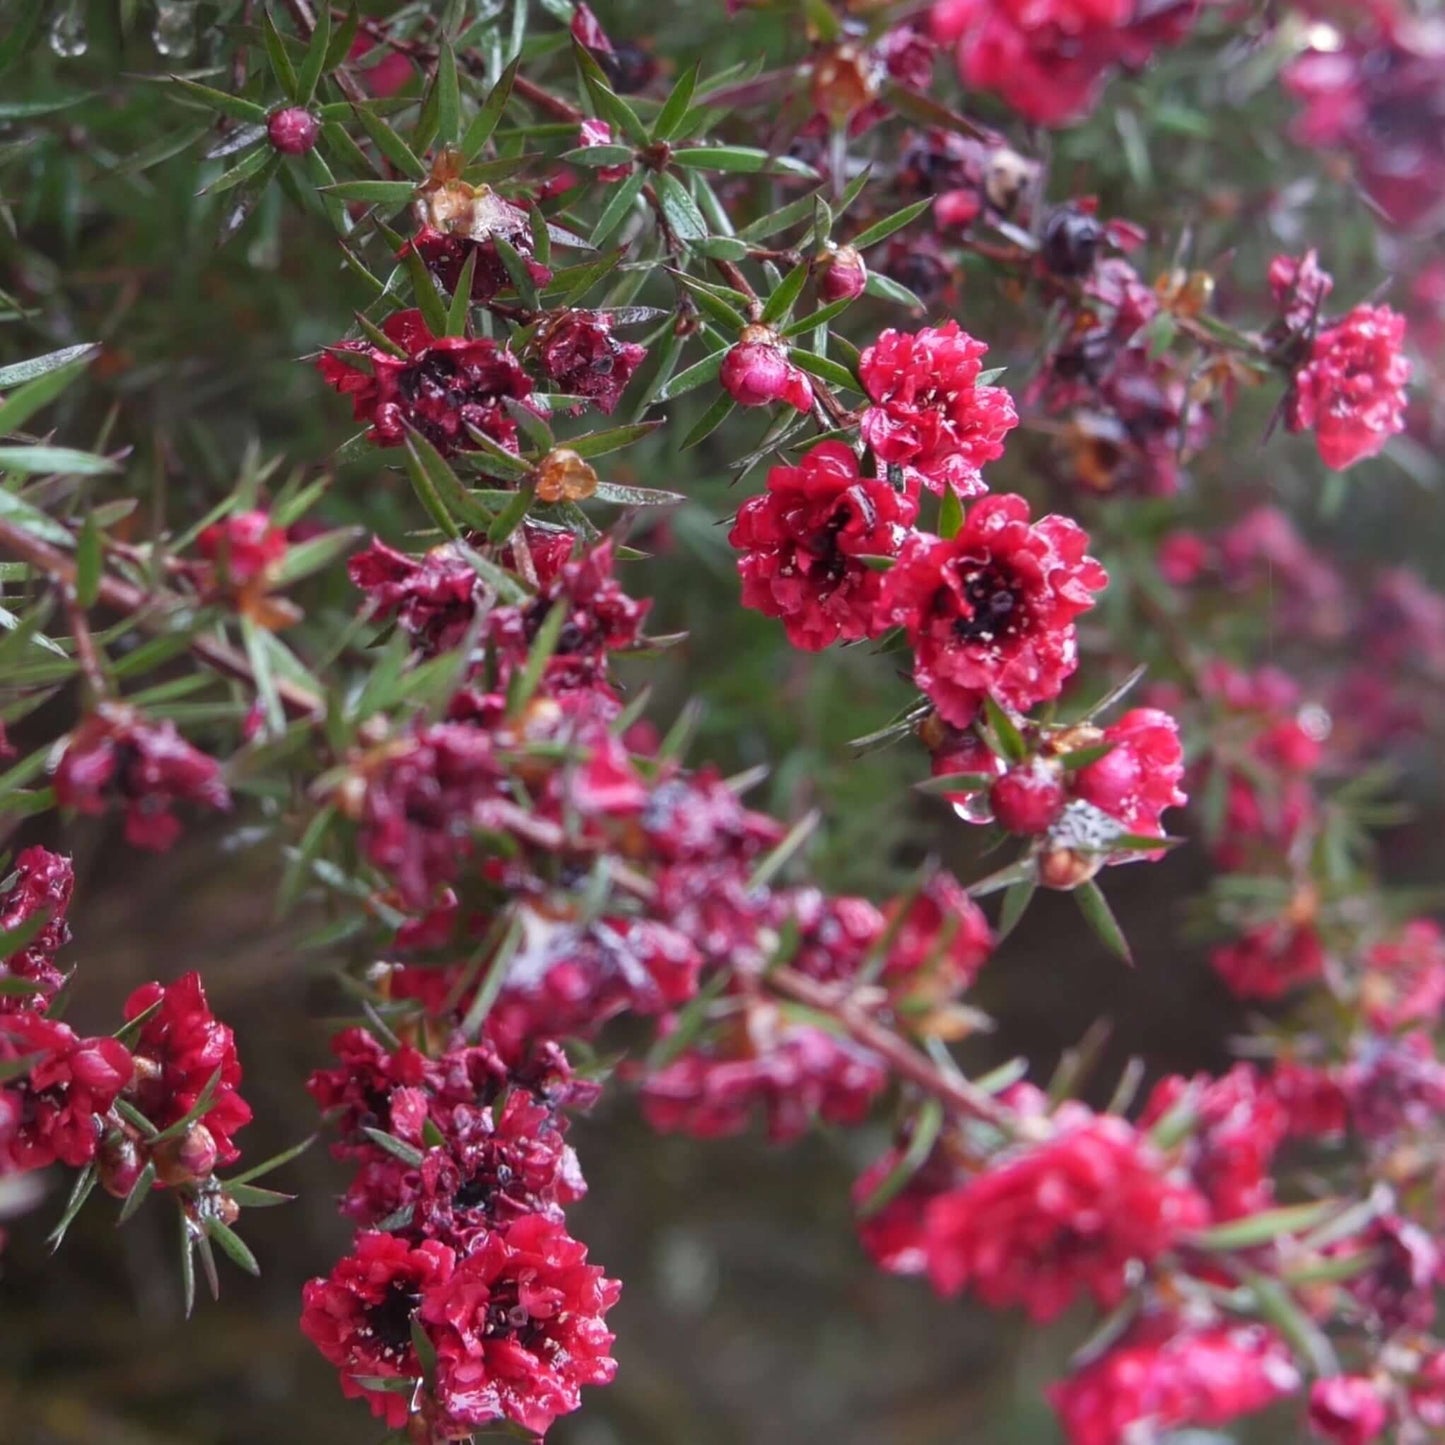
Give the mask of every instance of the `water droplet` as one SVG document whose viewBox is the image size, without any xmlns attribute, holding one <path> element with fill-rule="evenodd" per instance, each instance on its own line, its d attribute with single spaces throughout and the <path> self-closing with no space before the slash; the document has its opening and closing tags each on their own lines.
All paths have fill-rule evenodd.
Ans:
<svg viewBox="0 0 1445 1445">
<path fill-rule="evenodd" d="M 196 0 L 156 0 L 155 16 L 152 32 L 153 45 L 161 55 L 183 57 L 190 55 L 196 43 Z"/>
<path fill-rule="evenodd" d="M 88 47 L 88 39 L 83 0 L 73 0 L 53 18 L 49 31 L 49 44 L 54 54 L 66 58 L 74 58 L 84 55 Z"/>
<path fill-rule="evenodd" d="M 958 817 L 971 824 L 989 824 L 995 819 L 989 800 L 989 795 L 985 790 L 965 795 L 962 800 L 953 802 L 954 810 Z"/>
</svg>

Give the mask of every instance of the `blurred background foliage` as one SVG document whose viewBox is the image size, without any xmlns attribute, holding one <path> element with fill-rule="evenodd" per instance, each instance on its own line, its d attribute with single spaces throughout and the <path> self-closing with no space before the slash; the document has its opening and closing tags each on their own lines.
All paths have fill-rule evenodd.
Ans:
<svg viewBox="0 0 1445 1445">
<path fill-rule="evenodd" d="M 201 72 L 229 53 L 210 6 L 162 0 L 165 54 L 156 49 L 152 0 L 54 0 L 41 23 L 59 29 L 3 77 L 0 107 L 0 363 L 78 342 L 103 342 L 101 360 L 51 417 L 63 441 L 84 447 L 104 428 L 131 452 L 125 478 L 102 481 L 95 499 L 140 492 L 135 528 L 189 524 L 265 457 L 318 471 L 354 429 L 343 405 L 300 360 L 343 333 L 365 296 L 339 264 L 330 226 L 273 187 L 227 246 L 215 241 L 228 196 L 198 195 L 230 162 L 202 159 L 211 121 L 176 102 L 167 71 Z M 575 1135 L 592 1188 L 575 1228 L 626 1287 L 616 1315 L 620 1379 L 551 1437 L 575 1445 L 1015 1444 L 1056 1438 L 1040 1392 L 1081 1336 L 1066 1326 L 1044 1334 L 871 1270 L 853 1239 L 847 1189 L 883 1134 L 824 1135 L 783 1154 L 752 1138 L 714 1146 L 649 1136 L 625 1096 L 613 1096 Z M 331 1445 L 379 1435 L 296 1330 L 299 1282 L 326 1268 L 350 1236 L 331 1204 L 342 1177 L 318 1146 L 283 1179 L 299 1201 L 246 1220 L 264 1277 L 226 1276 L 223 1299 L 183 1322 L 167 1214 L 148 1210 L 117 1235 L 104 1208 L 89 1209 L 55 1260 L 39 1244 L 58 1199 L 16 1227 L 0 1275 L 0 1439 L 8 1445 L 249 1445 L 261 1439 Z M 776 624 L 741 610 L 724 522 L 761 473 L 734 487 L 729 463 L 757 446 L 765 422 L 744 412 L 692 453 L 674 447 L 706 402 L 701 391 L 674 405 L 672 427 L 624 456 L 611 477 L 683 491 L 689 501 L 631 536 L 652 558 L 627 569 L 629 590 L 656 598 L 651 631 L 689 636 L 659 661 L 628 663 L 630 680 L 654 684 L 651 718 L 666 729 L 690 697 L 701 700 L 692 755 L 731 770 L 768 763 L 758 801 L 790 817 L 815 804 L 827 815 L 811 861 L 825 885 L 880 896 L 932 852 L 969 877 L 993 867 L 942 804 L 909 791 L 924 761 L 908 747 L 854 758 L 846 741 L 884 723 L 906 698 L 892 659 L 855 646 L 814 658 L 790 650 Z M 1327 158 L 1302 153 L 1284 138 L 1289 106 L 1273 82 L 1281 55 L 1216 22 L 1142 78 L 1116 81 L 1094 119 L 1052 141 L 1052 198 L 1097 193 L 1103 213 L 1137 219 L 1151 231 L 1145 276 L 1176 261 L 1217 271 L 1221 309 L 1259 307 L 1263 269 L 1275 251 L 1317 243 L 1348 305 L 1393 267 L 1367 209 Z M 333 994 L 324 956 L 308 955 L 269 921 L 278 860 L 223 829 L 193 832 L 164 859 L 130 857 L 110 827 L 85 825 L 64 834 L 77 859 L 77 1023 L 100 1025 L 140 979 L 201 968 L 219 1014 L 235 1024 L 256 1119 L 245 1140 L 257 1159 L 312 1130 L 303 1078 L 322 1056 Z M 1207 872 L 1187 847 L 1156 868 L 1119 870 L 1110 893 L 1141 962 L 1132 974 L 1104 956 L 1066 899 L 1044 898 L 984 976 L 977 1001 L 999 1017 L 998 1033 L 969 1043 L 980 1064 L 1024 1051 L 1042 1075 L 1100 1017 L 1114 1022 L 1094 1088 L 1106 1096 L 1127 1056 L 1180 1071 L 1221 1066 L 1242 1016 L 1180 937 L 1181 909 Z M 1440 582 L 1445 529 L 1433 461 L 1407 440 L 1343 487 L 1328 484 L 1308 442 L 1278 437 L 1261 449 L 1271 401 L 1248 396 L 1171 503 L 1080 495 L 1051 463 L 1049 439 L 1020 433 L 991 483 L 1081 517 L 1116 574 L 1165 523 L 1227 520 L 1255 501 L 1274 500 L 1350 558 L 1408 558 Z M 729 17 L 722 0 L 604 3 L 595 6 L 609 31 L 668 56 L 704 54 L 715 68 L 762 52 L 778 64 L 800 53 L 799 16 L 790 4 Z M 1041 315 L 981 266 L 970 266 L 947 304 L 1021 387 L 1039 350 Z M 318 515 L 399 539 L 418 516 L 407 483 L 375 456 L 340 469 Z M 1399 882 L 1438 877 L 1441 819 L 1433 772 L 1412 779 L 1418 813 L 1386 841 Z M 356 600 L 340 577 L 308 599 L 310 626 L 323 631 Z M 1292 644 L 1260 610 L 1245 641 L 1255 659 L 1289 654 Z M 1045 143 L 979 98 L 978 109 L 1028 152 Z M 751 144 L 786 142 L 758 127 L 770 108 L 727 123 Z M 54 735 L 74 702 L 63 695 L 32 721 L 37 736 Z M 904 318 L 878 305 L 847 327 L 853 337 Z M 1286 1441 L 1294 1426 L 1264 1422 L 1252 1439 Z M 860 147 L 897 144 L 895 128 Z"/>
</svg>

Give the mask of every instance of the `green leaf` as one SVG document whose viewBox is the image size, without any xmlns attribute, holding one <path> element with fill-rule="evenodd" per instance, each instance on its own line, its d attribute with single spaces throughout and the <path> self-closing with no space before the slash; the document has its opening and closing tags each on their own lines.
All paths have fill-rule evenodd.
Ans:
<svg viewBox="0 0 1445 1445">
<path fill-rule="evenodd" d="M 487 532 L 487 542 L 498 547 L 510 537 L 526 516 L 535 498 L 535 483 L 521 486 L 509 503 L 497 514 Z"/>
<path fill-rule="evenodd" d="M 1012 883 L 1005 891 L 994 940 L 995 950 L 1009 936 L 1023 916 L 1036 893 L 1037 885 L 1033 878 L 1023 878 Z"/>
<path fill-rule="evenodd" d="M 1278 1241 L 1282 1236 L 1298 1234 L 1322 1224 L 1341 1210 L 1341 1202 L 1335 1198 L 1276 1208 L 1194 1232 L 1188 1237 L 1191 1246 L 1213 1251 L 1228 1251 L 1253 1248 Z"/>
<path fill-rule="evenodd" d="M 238 1205 L 244 1208 L 268 1208 L 292 1202 L 297 1196 L 246 1184 L 226 1184 L 223 1191 Z"/>
<path fill-rule="evenodd" d="M 444 335 L 447 323 L 447 308 L 420 254 L 414 249 L 410 249 L 405 253 L 404 264 L 412 284 L 413 296 L 428 328 L 436 336 Z"/>
<path fill-rule="evenodd" d="M 447 310 L 445 335 L 452 337 L 460 337 L 465 335 L 470 312 L 473 283 L 479 250 L 475 246 L 469 250 L 461 272 L 458 277 L 451 301 Z"/>
<path fill-rule="evenodd" d="M 571 439 L 564 444 L 583 458 L 592 458 L 620 450 L 649 435 L 664 424 L 660 419 L 635 423 Z"/>
<path fill-rule="evenodd" d="M 938 528 L 938 535 L 945 539 L 951 539 L 957 536 L 964 523 L 964 510 L 960 499 L 950 483 L 946 483 L 940 505 Z"/>
<path fill-rule="evenodd" d="M 647 172 L 636 168 L 614 191 L 589 236 L 589 242 L 594 247 L 601 247 L 621 226 L 634 207 L 646 184 Z"/>
<path fill-rule="evenodd" d="M 574 38 L 572 42 L 573 57 L 589 95 L 599 116 L 639 146 L 647 144 L 650 138 L 638 115 L 629 104 L 614 93 L 604 73 L 592 55 Z"/>
<path fill-rule="evenodd" d="M 92 510 L 87 516 L 77 541 L 75 587 L 77 601 L 82 609 L 88 609 L 94 605 L 99 593 L 102 571 L 102 538 L 95 519 L 95 514 Z"/>
<path fill-rule="evenodd" d="M 277 159 L 277 154 L 268 147 L 263 146 L 250 151 L 235 165 L 202 188 L 197 195 L 219 195 L 233 189 L 261 173 Z"/>
<path fill-rule="evenodd" d="M 426 169 L 404 140 L 374 111 L 360 104 L 353 104 L 352 111 L 386 160 L 403 173 L 419 181 L 426 177 Z"/>
<path fill-rule="evenodd" d="M 339 182 L 319 189 L 339 200 L 381 205 L 394 210 L 409 204 L 416 193 L 416 186 L 410 181 L 361 180 Z"/>
<path fill-rule="evenodd" d="M 756 148 L 726 145 L 716 146 L 685 147 L 672 151 L 670 161 L 680 167 L 739 173 L 763 173 L 793 176 L 816 180 L 819 175 L 814 168 L 794 158 L 770 153 Z"/>
<path fill-rule="evenodd" d="M 537 285 L 521 255 L 506 237 L 498 233 L 491 237 L 493 246 L 506 271 L 514 289 L 524 305 L 530 310 L 540 309 L 540 303 Z"/>
<path fill-rule="evenodd" d="M 436 142 L 443 146 L 455 144 L 460 134 L 460 95 L 455 52 L 449 42 L 443 40 L 438 55 L 435 85 L 437 128 Z"/>
<path fill-rule="evenodd" d="M 297 74 L 285 41 L 277 29 L 268 8 L 263 13 L 262 38 L 273 71 L 279 84 L 291 100 L 299 104 L 305 102 L 299 87 Z"/>
<path fill-rule="evenodd" d="M 1072 891 L 1083 917 L 1102 943 L 1126 964 L 1133 965 L 1133 957 L 1126 938 L 1097 882 L 1091 879 Z"/>
<path fill-rule="evenodd" d="M 256 1165 L 240 1174 L 222 1182 L 229 1188 L 233 1186 L 247 1183 L 268 1174 L 290 1162 L 306 1151 L 315 1141 L 317 1136 L 313 1134 L 300 1142 Z"/>
<path fill-rule="evenodd" d="M 807 350 L 789 348 L 789 359 L 802 370 L 832 386 L 843 389 L 860 390 L 859 383 L 851 371 L 840 363 Z"/>
<path fill-rule="evenodd" d="M 124 1224 L 133 1216 L 149 1195 L 156 1181 L 157 1175 L 156 1167 L 153 1161 L 147 1161 L 124 1200 L 116 1222 L 117 1227 Z"/>
<path fill-rule="evenodd" d="M 65 1208 L 59 1221 L 46 1238 L 52 1252 L 59 1248 L 69 1228 L 88 1199 L 98 1180 L 94 1164 L 87 1164 L 77 1175 Z"/>
<path fill-rule="evenodd" d="M 787 318 L 802 291 L 809 274 L 809 262 L 803 261 L 794 267 L 766 300 L 760 319 L 764 323 L 781 322 Z"/>
<path fill-rule="evenodd" d="M 985 713 L 992 737 L 991 741 L 997 745 L 994 749 L 1008 763 L 1024 762 L 1028 756 L 1028 748 L 1021 732 L 1010 714 L 989 694 L 984 699 Z"/>
<path fill-rule="evenodd" d="M 672 90 L 653 124 L 652 137 L 653 141 L 667 141 L 677 133 L 691 105 L 702 61 L 698 61 L 682 76 Z"/>
<path fill-rule="evenodd" d="M 726 355 L 726 348 L 720 348 L 674 377 L 657 394 L 657 401 L 668 401 L 685 394 L 716 379 L 719 374 Z"/>
<path fill-rule="evenodd" d="M 314 6 L 315 26 L 297 77 L 297 91 L 302 105 L 310 104 L 327 62 L 331 33 L 330 4 L 322 0 Z"/>
<path fill-rule="evenodd" d="M 448 465 L 432 445 L 421 433 L 413 431 L 407 439 L 406 446 L 408 470 L 418 496 L 428 513 L 448 538 L 457 539 L 461 537 L 462 531 L 443 500 L 439 480 L 444 475 L 450 475 L 458 490 L 463 490 Z"/>
<path fill-rule="evenodd" d="M 737 405 L 727 393 L 723 392 L 715 400 L 679 445 L 679 450 L 686 451 L 698 445 L 723 423 Z"/>
<path fill-rule="evenodd" d="M 8 365 L 0 368 L 0 390 L 20 386 L 78 361 L 92 359 L 99 351 L 99 343 L 83 343 Z"/>
<path fill-rule="evenodd" d="M 749 890 L 763 888 L 774 880 L 785 866 L 802 848 L 818 827 L 822 816 L 818 809 L 811 809 L 790 829 L 788 833 L 756 866 L 748 882 Z"/>
<path fill-rule="evenodd" d="M 218 111 L 232 118 L 256 125 L 264 125 L 268 117 L 266 109 L 261 105 L 199 83 L 181 76 L 172 74 L 171 79 L 189 94 L 206 104 L 208 108 Z"/>
<path fill-rule="evenodd" d="M 912 311 L 922 311 L 926 309 L 920 298 L 908 288 L 893 279 L 875 271 L 870 271 L 865 284 L 865 294 L 896 303 L 905 307 Z"/>
<path fill-rule="evenodd" d="M 68 448 L 39 445 L 0 446 L 0 469 L 25 474 L 98 475 L 118 471 L 118 464 L 106 458 Z"/>
<path fill-rule="evenodd" d="M 633 163 L 635 152 L 631 146 L 612 144 L 600 144 L 575 148 L 561 154 L 559 160 L 588 169 L 598 169 L 609 166 Z"/>
<path fill-rule="evenodd" d="M 924 1102 L 915 1118 L 908 1146 L 896 1164 L 858 1206 L 859 1217 L 866 1220 L 874 1216 L 896 1198 L 927 1161 L 941 1132 L 944 1116 L 942 1104 L 936 1099 L 930 1098 Z"/>
<path fill-rule="evenodd" d="M 423 1161 L 423 1153 L 405 1141 L 387 1132 L 371 1127 L 363 1127 L 362 1131 L 376 1144 L 386 1152 L 411 1167 L 419 1167 Z"/>
<path fill-rule="evenodd" d="M 205 1220 L 205 1233 L 234 1264 L 253 1276 L 260 1276 L 260 1266 L 252 1251 L 233 1230 L 218 1218 L 210 1217 Z"/>
<path fill-rule="evenodd" d="M 62 393 L 77 377 L 99 351 L 99 346 L 84 347 L 80 356 L 68 363 L 45 372 L 20 386 L 0 403 L 0 436 L 9 435 L 19 430 L 29 419 Z"/>
<path fill-rule="evenodd" d="M 461 1032 L 465 1038 L 478 1038 L 482 1028 L 504 985 L 512 963 L 523 937 L 519 916 L 513 915 L 507 924 L 507 930 L 461 1023 Z M 554 608 L 555 613 L 564 609 Z"/>
<path fill-rule="evenodd" d="M 600 480 L 592 497 L 597 500 L 629 507 L 650 507 L 675 505 L 688 500 L 684 494 L 662 489 L 618 484 Z"/>
<path fill-rule="evenodd" d="M 180 1231 L 180 1255 L 185 1318 L 189 1319 L 194 1309 L 195 1297 L 195 1278 L 192 1235 L 184 1209 L 178 1208 L 177 1213 Z"/>
<path fill-rule="evenodd" d="M 933 205 L 935 199 L 931 195 L 896 212 L 862 231 L 848 243 L 860 252 L 877 244 L 908 225 Z"/>
<path fill-rule="evenodd" d="M 668 172 L 659 172 L 654 179 L 660 208 L 669 226 L 677 237 L 685 242 L 705 238 L 708 234 L 707 223 L 693 198 L 681 181 Z"/>
<path fill-rule="evenodd" d="M 556 649 L 562 628 L 569 617 L 569 608 L 555 603 L 549 607 L 532 643 L 525 668 L 513 678 L 508 694 L 508 716 L 519 716 L 533 696 Z"/>
<path fill-rule="evenodd" d="M 460 143 L 461 154 L 469 161 L 479 154 L 493 134 L 510 98 L 514 82 L 523 57 L 519 53 L 504 70 L 467 128 Z"/>
<path fill-rule="evenodd" d="M 350 551 L 364 530 L 359 527 L 343 527 L 291 546 L 271 575 L 276 587 L 286 587 L 323 570 Z"/>
</svg>

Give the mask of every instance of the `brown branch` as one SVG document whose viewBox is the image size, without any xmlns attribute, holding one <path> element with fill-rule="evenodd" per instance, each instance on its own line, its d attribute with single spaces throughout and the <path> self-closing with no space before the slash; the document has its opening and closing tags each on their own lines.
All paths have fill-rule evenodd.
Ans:
<svg viewBox="0 0 1445 1445">
<path fill-rule="evenodd" d="M 76 576 L 75 563 L 63 553 L 10 522 L 0 521 L 0 551 L 31 565 L 73 595 Z M 136 617 L 140 625 L 159 632 L 158 620 L 148 616 L 158 603 L 169 610 L 183 601 L 164 590 L 148 593 L 120 579 L 108 576 L 100 578 L 97 601 L 120 614 Z M 191 638 L 188 646 L 197 659 L 217 673 L 256 686 L 255 675 L 245 655 L 224 642 L 199 636 Z M 275 678 L 275 690 L 287 713 L 296 718 L 320 719 L 325 714 L 325 701 L 321 696 L 284 678 Z"/>
<path fill-rule="evenodd" d="M 1020 1122 L 1015 1113 L 997 1099 L 964 1078 L 945 1072 L 900 1036 L 861 1009 L 847 994 L 785 967 L 768 972 L 765 982 L 777 991 L 837 1021 L 856 1042 L 885 1060 L 896 1074 L 930 1094 L 955 1111 L 989 1123 L 1011 1138 L 1018 1135 Z"/>
</svg>

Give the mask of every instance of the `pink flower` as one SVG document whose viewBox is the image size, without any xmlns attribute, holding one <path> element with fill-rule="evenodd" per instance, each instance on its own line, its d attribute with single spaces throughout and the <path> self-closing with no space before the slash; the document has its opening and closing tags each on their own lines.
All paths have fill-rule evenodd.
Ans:
<svg viewBox="0 0 1445 1445">
<path fill-rule="evenodd" d="M 859 375 L 872 404 L 862 413 L 862 436 L 882 463 L 903 468 L 905 478 L 941 493 L 947 484 L 960 497 L 970 497 L 987 490 L 979 471 L 984 464 L 1002 455 L 1004 436 L 1019 423 L 1011 397 L 1004 388 L 979 383 L 987 347 L 951 321 L 939 328 L 924 328 L 914 335 L 886 329 L 860 356 Z"/>
<path fill-rule="evenodd" d="M 970 724 L 988 693 L 1005 706 L 1021 711 L 1057 696 L 1077 665 L 1076 617 L 1093 605 L 1092 594 L 1106 585 L 1107 573 L 1085 550 L 1089 538 L 1074 522 L 1054 515 L 1030 523 L 1028 505 L 1021 497 L 1005 495 L 981 499 L 969 512 L 959 533 L 951 539 L 914 537 L 886 577 L 881 605 L 891 621 L 905 628 L 915 655 L 914 679 L 946 721 L 961 728 Z"/>
<path fill-rule="evenodd" d="M 1292 431 L 1314 430 L 1320 456 L 1328 466 L 1339 471 L 1381 451 L 1391 436 L 1403 431 L 1407 386 L 1412 366 L 1402 352 L 1405 330 L 1404 319 L 1386 306 L 1357 306 L 1342 321 L 1317 333 L 1307 360 L 1295 375 L 1287 403 L 1287 424 Z"/>
<path fill-rule="evenodd" d="M 46 919 L 26 944 L 0 963 L 0 980 L 15 980 L 29 990 L 0 994 L 0 1014 L 22 1009 L 43 1012 L 65 979 L 53 956 L 72 939 L 66 916 L 75 881 L 70 858 L 34 846 L 21 852 L 15 863 L 12 886 L 0 896 L 0 933 L 13 933 L 43 913 Z"/>
<path fill-rule="evenodd" d="M 828 441 L 806 453 L 796 467 L 774 466 L 767 476 L 767 492 L 742 504 L 728 541 L 739 551 L 744 605 L 782 619 L 790 642 L 806 650 L 817 650 L 833 642 L 878 635 L 878 604 L 884 579 L 865 562 L 865 557 L 895 557 L 918 510 L 915 502 L 884 481 L 861 476 L 855 454 L 842 442 Z"/>
<path fill-rule="evenodd" d="M 934 1199 L 927 1209 L 929 1273 L 936 1290 L 950 1296 L 967 1286 L 993 1308 L 1021 1305 L 1035 1321 L 1045 1322 L 1060 1315 L 1083 1290 L 1102 1308 L 1112 1308 L 1125 1296 L 1131 1264 L 1150 1265 L 1187 1231 L 1201 1226 L 1209 1218 L 1206 1202 L 1192 1186 L 1174 1179 L 1156 1151 L 1122 1118 L 1093 1115 L 1081 1104 L 1060 1111 L 1056 1136 L 1041 1143 L 1020 1145 L 961 1186 Z"/>
<path fill-rule="evenodd" d="M 782 401 L 802 412 L 810 411 L 813 401 L 813 392 L 808 377 L 788 359 L 787 348 L 771 328 L 760 325 L 750 325 L 744 329 L 741 338 L 724 356 L 720 376 L 721 384 L 734 401 L 743 406 L 763 406 Z"/>
<path fill-rule="evenodd" d="M 1311 1386 L 1308 1411 L 1310 1429 L 1315 1436 L 1334 1445 L 1368 1445 L 1383 1434 L 1390 1421 L 1390 1411 L 1375 1382 L 1368 1377 L 1340 1375 L 1317 1380 Z"/>
</svg>

